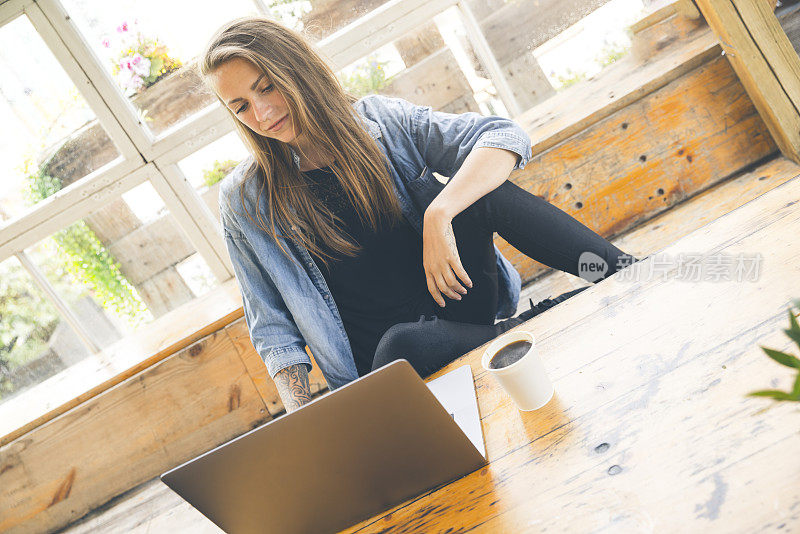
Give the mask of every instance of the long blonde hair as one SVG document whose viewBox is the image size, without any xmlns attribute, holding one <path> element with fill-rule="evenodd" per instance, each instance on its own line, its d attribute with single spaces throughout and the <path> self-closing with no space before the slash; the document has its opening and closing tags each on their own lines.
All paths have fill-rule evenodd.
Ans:
<svg viewBox="0 0 800 534">
<path fill-rule="evenodd" d="M 385 223 L 391 225 L 400 220 L 401 212 L 385 155 L 374 139 L 367 132 L 352 105 L 358 98 L 345 92 L 332 70 L 303 35 L 267 18 L 251 16 L 233 20 L 218 30 L 207 45 L 199 66 L 201 74 L 205 79 L 225 62 L 235 58 L 247 60 L 268 77 L 286 101 L 295 125 L 314 145 L 335 159 L 329 166 L 339 181 L 362 221 L 376 231 Z M 288 144 L 257 134 L 238 120 L 228 107 L 239 133 L 255 160 L 240 188 L 242 203 L 248 218 L 273 237 L 287 257 L 291 257 L 278 240 L 278 227 L 283 234 L 295 227 L 294 237 L 315 256 L 327 264 L 332 257 L 319 245 L 320 241 L 336 253 L 352 256 L 361 248 L 336 226 L 343 222 L 311 193 L 293 159 Z M 244 201 L 244 182 L 249 179 L 261 179 L 258 195 L 266 194 L 268 225 L 264 224 L 264 215 L 260 211 L 258 199 L 254 199 L 256 220 L 249 212 Z"/>
</svg>

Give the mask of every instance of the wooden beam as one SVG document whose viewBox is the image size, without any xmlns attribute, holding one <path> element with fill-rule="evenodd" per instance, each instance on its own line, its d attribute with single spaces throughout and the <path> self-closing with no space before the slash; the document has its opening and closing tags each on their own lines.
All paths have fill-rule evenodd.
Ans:
<svg viewBox="0 0 800 534">
<path fill-rule="evenodd" d="M 725 53 L 779 148 L 784 155 L 796 162 L 800 162 L 800 89 L 798 78 L 800 71 L 800 60 L 774 14 L 764 0 L 695 0 L 709 25 L 718 37 Z"/>
<path fill-rule="evenodd" d="M 696 5 L 693 0 L 680 0 L 675 3 L 675 9 L 677 13 L 691 19 L 698 19 L 701 15 Z"/>
</svg>

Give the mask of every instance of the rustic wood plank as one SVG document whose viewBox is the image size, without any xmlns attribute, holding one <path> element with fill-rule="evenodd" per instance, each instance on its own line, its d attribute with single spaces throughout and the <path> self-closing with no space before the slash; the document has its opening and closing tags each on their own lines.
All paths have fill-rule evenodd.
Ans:
<svg viewBox="0 0 800 534">
<path fill-rule="evenodd" d="M 760 51 L 786 94 L 796 110 L 800 110 L 800 60 L 790 41 L 773 12 L 775 5 L 774 0 L 763 0 L 759 2 L 751 2 L 739 0 L 734 0 L 734 4 L 748 31 L 757 43 Z"/>
<path fill-rule="evenodd" d="M 767 387 L 790 388 L 795 373 L 770 361 L 757 346 L 763 345 L 785 350 L 794 345 L 782 334 L 800 266 L 800 242 L 786 238 L 800 231 L 800 178 L 795 178 L 707 225 L 664 250 L 673 258 L 682 253 L 765 255 L 757 281 L 700 281 L 648 278 L 635 281 L 624 280 L 624 271 L 518 327 L 533 331 L 556 390 L 556 398 L 541 411 L 525 413 L 517 411 L 498 385 L 479 368 L 480 347 L 436 374 L 431 379 L 468 362 L 474 370 L 490 466 L 349 530 L 434 531 L 474 529 L 491 533 L 573 529 L 586 530 L 618 526 L 656 525 L 668 531 L 689 521 L 709 521 L 718 530 L 752 530 L 780 517 L 800 522 L 800 496 L 795 483 L 800 464 L 796 455 L 782 456 L 780 474 L 731 500 L 719 493 L 771 469 L 775 459 L 763 450 L 796 448 L 800 413 L 795 405 L 743 397 L 747 392 Z M 772 498 L 780 495 L 780 509 L 774 510 Z M 759 487 L 771 497 L 765 504 Z M 780 494 L 790 484 L 795 490 Z M 639 265 L 652 266 L 652 258 Z"/>
<path fill-rule="evenodd" d="M 205 517 L 162 482 L 159 478 L 155 478 L 117 497 L 108 503 L 94 510 L 79 521 L 65 528 L 62 534 L 94 534 L 100 532 L 135 534 L 148 534 L 172 531 L 217 534 L 224 532 Z"/>
<path fill-rule="evenodd" d="M 0 507 L 4 512 L 0 519 L 0 531 L 41 531 L 58 528 L 79 517 L 116 495 L 249 430 L 271 419 L 228 334 L 216 332 L 37 429 L 30 434 L 0 448 Z M 125 412 L 137 415 L 129 418 L 121 416 Z"/>
<path fill-rule="evenodd" d="M 687 18 L 694 19 L 702 19 L 701 14 L 693 0 L 679 0 L 676 4 L 676 12 L 682 15 Z"/>
<path fill-rule="evenodd" d="M 764 124 L 726 60 L 719 57 L 582 131 L 569 140 L 535 156 L 525 169 L 513 172 L 511 178 L 515 183 L 550 202 L 606 238 L 614 236 L 666 210 L 690 196 L 730 176 L 742 168 L 774 153 L 776 147 Z M 499 236 L 495 243 L 517 269 L 525 282 L 542 273 L 543 267 L 502 240 Z"/>
<path fill-rule="evenodd" d="M 773 14 L 766 9 L 761 1 L 757 4 L 761 8 L 749 12 L 751 16 L 748 23 L 737 8 L 739 4 L 729 0 L 720 1 L 696 0 L 697 4 L 708 23 L 719 37 L 730 62 L 770 131 L 782 153 L 794 161 L 800 162 L 800 114 L 796 103 L 792 102 L 793 92 L 783 85 L 790 83 L 787 73 L 796 71 L 800 58 L 783 53 L 770 52 L 776 48 L 775 39 L 782 39 L 781 49 L 784 53 L 791 45 Z M 773 71 L 773 65 L 767 60 L 767 56 L 784 67 L 779 74 Z M 755 25 L 752 16 L 760 20 L 761 25 Z M 773 27 L 767 32 L 763 27 Z"/>
<path fill-rule="evenodd" d="M 675 15 L 678 11 L 678 5 L 683 0 L 659 0 L 654 2 L 647 2 L 640 18 L 629 26 L 630 30 L 634 33 L 634 36 L 647 28 L 655 25 Z"/>
<path fill-rule="evenodd" d="M 691 38 L 693 33 L 699 31 L 708 31 L 705 21 L 701 18 L 693 19 L 680 14 L 676 14 L 674 3 L 669 5 L 654 13 L 653 16 L 660 14 L 663 18 L 653 23 L 645 23 L 641 21 L 636 25 L 630 26 L 634 33 L 631 46 L 631 58 L 642 65 L 663 53 L 664 49 L 677 46 Z"/>
<path fill-rule="evenodd" d="M 793 177 L 800 175 L 800 166 L 779 155 L 756 168 L 705 192 L 674 208 L 620 239 L 628 243 L 628 248 L 643 253 L 654 253 L 683 236 Z M 179 527 L 200 531 L 218 532 L 214 526 L 157 480 L 155 479 L 122 495 L 111 503 L 95 510 L 78 524 L 66 531 L 72 534 L 101 531 L 108 532 L 149 532 Z M 246 327 L 239 326 L 238 331 L 234 336 L 234 343 L 247 341 Z M 575 286 L 567 284 L 562 291 L 551 291 L 541 297 L 552 296 Z M 562 280 L 569 284 L 574 277 L 563 275 Z M 547 278 L 556 278 L 564 273 L 557 272 Z M 578 373 L 582 378 L 587 371 L 582 368 Z M 257 369 L 264 366 L 256 357 Z M 591 389 L 595 384 L 588 384 L 586 389 Z M 241 325 L 242 319 L 233 325 Z M 531 292 L 531 286 L 524 291 Z"/>
</svg>

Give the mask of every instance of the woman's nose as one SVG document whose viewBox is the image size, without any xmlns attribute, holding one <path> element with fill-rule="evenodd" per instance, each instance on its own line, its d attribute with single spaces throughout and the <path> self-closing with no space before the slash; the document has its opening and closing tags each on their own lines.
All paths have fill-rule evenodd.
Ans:
<svg viewBox="0 0 800 534">
<path fill-rule="evenodd" d="M 270 107 L 267 103 L 260 99 L 258 99 L 253 102 L 253 108 L 256 120 L 261 123 L 267 122 L 267 117 L 269 117 Z"/>
</svg>

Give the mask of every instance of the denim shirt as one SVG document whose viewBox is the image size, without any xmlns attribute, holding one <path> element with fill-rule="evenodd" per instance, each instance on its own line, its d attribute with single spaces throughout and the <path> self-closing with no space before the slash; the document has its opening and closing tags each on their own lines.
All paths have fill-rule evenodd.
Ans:
<svg viewBox="0 0 800 534">
<path fill-rule="evenodd" d="M 286 367 L 302 363 L 311 368 L 311 361 L 304 348 L 307 344 L 332 391 L 358 377 L 351 347 L 336 305 L 321 273 L 307 250 L 291 238 L 277 237 L 296 262 L 286 257 L 272 236 L 245 216 L 239 189 L 244 179 L 244 197 L 249 213 L 256 219 L 254 199 L 258 198 L 260 215 L 267 214 L 265 194 L 258 195 L 259 179 L 244 176 L 253 159 L 251 155 L 221 182 L 219 201 L 224 238 L 241 292 L 245 317 L 252 343 L 264 362 L 271 377 Z M 390 171 L 404 216 L 421 236 L 424 210 L 444 186 L 432 172 L 448 177 L 454 176 L 472 149 L 480 147 L 492 147 L 510 150 L 521 156 L 514 168 L 523 168 L 531 158 L 531 141 L 526 132 L 514 121 L 498 116 L 485 116 L 473 112 L 454 114 L 435 111 L 428 106 L 417 106 L 403 99 L 370 94 L 353 104 L 366 129 L 386 154 L 390 163 Z M 510 317 L 515 313 L 521 286 L 520 275 L 495 246 L 497 257 L 499 297 L 497 319 Z M 299 159 L 292 149 L 295 164 L 299 166 Z"/>
</svg>

